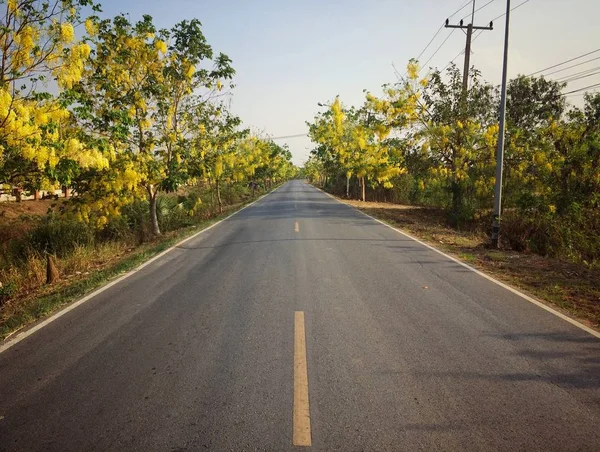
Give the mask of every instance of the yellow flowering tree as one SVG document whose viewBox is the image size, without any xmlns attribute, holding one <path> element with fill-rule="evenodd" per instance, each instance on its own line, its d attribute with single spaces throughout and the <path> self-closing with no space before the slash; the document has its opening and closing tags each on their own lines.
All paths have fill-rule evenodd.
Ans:
<svg viewBox="0 0 600 452">
<path fill-rule="evenodd" d="M 249 159 L 253 164 L 250 175 L 257 179 L 262 180 L 266 187 L 270 184 L 277 183 L 292 177 L 296 174 L 297 169 L 291 162 L 292 155 L 288 148 L 285 144 L 281 146 L 267 138 L 252 137 L 249 143 Z"/>
<path fill-rule="evenodd" d="M 193 96 L 194 92 L 203 91 L 207 98 L 221 79 L 231 78 L 234 73 L 227 56 L 219 55 L 215 58 L 201 31 L 199 20 L 183 21 L 170 31 L 164 30 L 157 31 L 150 16 L 146 16 L 136 24 L 130 24 L 124 16 L 117 17 L 91 24 L 96 30 L 94 55 L 82 81 L 71 91 L 78 104 L 80 124 L 88 133 L 88 141 L 114 149 L 114 161 L 109 170 L 99 176 L 106 191 L 111 189 L 111 185 L 125 174 L 122 169 L 127 168 L 131 171 L 126 184 L 118 182 L 114 186 L 124 190 L 128 196 L 120 199 L 129 202 L 128 197 L 145 194 L 150 206 L 150 215 L 153 233 L 158 236 L 160 232 L 157 211 L 157 197 L 160 191 L 174 191 L 190 177 L 189 167 L 192 135 L 194 112 L 208 99 Z M 94 196 L 107 199 L 106 192 L 90 193 Z M 101 219 L 109 211 L 107 205 L 100 214 Z"/>
<path fill-rule="evenodd" d="M 472 218 L 475 210 L 481 205 L 491 204 L 495 179 L 495 154 L 498 128 L 497 121 L 497 89 L 491 85 L 482 81 L 478 70 L 473 70 L 470 74 L 470 86 L 465 100 L 462 89 L 462 76 L 455 66 L 450 66 L 445 80 L 439 71 L 435 71 L 431 74 L 427 87 L 423 88 L 422 107 L 419 111 L 417 138 L 420 140 L 412 150 L 427 162 L 427 171 L 418 178 L 423 190 L 440 188 L 448 194 L 451 218 L 454 223 Z"/>
<path fill-rule="evenodd" d="M 392 155 L 392 149 L 386 140 L 391 128 L 377 119 L 375 112 L 370 111 L 368 102 L 359 112 L 353 109 L 344 109 L 340 101 L 336 98 L 327 112 L 316 117 L 314 123 L 309 124 L 309 134 L 312 140 L 319 145 L 314 154 L 325 160 L 329 160 L 329 165 L 333 172 L 343 171 L 346 181 L 346 196 L 349 196 L 351 176 L 356 176 L 361 188 L 361 200 L 366 201 L 366 185 L 392 187 L 391 179 L 402 172 L 401 162 Z"/>
<path fill-rule="evenodd" d="M 223 203 L 221 197 L 222 184 L 234 176 L 237 163 L 236 146 L 237 141 L 247 135 L 248 131 L 238 129 L 241 124 L 240 118 L 233 115 L 221 104 L 206 103 L 197 110 L 195 122 L 197 126 L 191 144 L 193 154 L 190 163 L 190 173 L 197 178 L 204 179 L 216 196 L 219 212 L 222 212 Z"/>
<path fill-rule="evenodd" d="M 0 47 L 2 55 L 0 62 L 0 183 L 31 189 L 50 187 L 57 181 L 68 182 L 76 167 L 89 168 L 102 168 L 108 165 L 107 157 L 96 148 L 83 145 L 78 138 L 71 113 L 59 99 L 46 91 L 50 82 L 55 83 L 60 90 L 68 89 L 82 77 L 83 68 L 90 54 L 90 46 L 84 41 L 76 40 L 74 27 L 81 23 L 81 9 L 84 5 L 98 10 L 91 2 L 66 0 L 43 2 L 32 0 L 10 0 L 2 3 L 0 15 Z"/>
<path fill-rule="evenodd" d="M 416 185 L 415 189 L 421 201 L 429 200 L 436 204 L 449 204 L 453 221 L 469 218 L 472 214 L 475 199 L 490 199 L 494 183 L 494 154 L 497 135 L 496 92 L 492 86 L 481 81 L 478 71 L 472 70 L 470 78 L 470 85 L 466 99 L 463 95 L 461 73 L 452 65 L 445 75 L 436 70 L 427 78 L 419 78 L 419 65 L 412 59 L 407 66 L 407 78 L 392 86 L 385 86 L 382 99 L 367 94 L 367 101 L 373 111 L 378 112 L 379 121 L 385 128 L 389 128 L 395 136 L 393 147 L 404 155 L 408 173 L 412 175 Z"/>
</svg>

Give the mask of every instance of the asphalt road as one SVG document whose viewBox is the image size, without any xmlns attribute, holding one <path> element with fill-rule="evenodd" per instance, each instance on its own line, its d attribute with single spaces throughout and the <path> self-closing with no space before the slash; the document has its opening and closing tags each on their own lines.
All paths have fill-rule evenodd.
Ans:
<svg viewBox="0 0 600 452">
<path fill-rule="evenodd" d="M 535 451 L 600 450 L 600 340 L 418 243 L 374 221 L 299 181 L 293 181 L 217 226 L 195 238 L 0 354 L 0 451 L 98 451 L 293 450 L 295 424 L 295 391 L 302 389 L 299 337 L 305 340 L 310 418 L 298 418 L 310 424 L 311 449 L 350 451 L 478 450 Z M 298 337 L 297 311 L 304 313 L 305 328 Z"/>
</svg>

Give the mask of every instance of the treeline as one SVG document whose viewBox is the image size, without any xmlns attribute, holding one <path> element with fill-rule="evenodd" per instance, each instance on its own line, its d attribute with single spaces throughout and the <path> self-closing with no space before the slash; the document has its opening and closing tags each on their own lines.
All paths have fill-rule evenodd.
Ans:
<svg viewBox="0 0 600 452">
<path fill-rule="evenodd" d="M 498 128 L 499 89 L 483 80 L 479 71 L 471 70 L 468 93 L 463 96 L 461 72 L 452 64 L 445 73 L 435 70 L 427 78 L 420 78 L 418 64 L 412 60 L 408 66 L 406 79 L 393 85 L 386 85 L 380 98 L 368 92 L 364 103 L 359 108 L 344 106 L 337 97 L 325 112 L 318 114 L 309 125 L 311 138 L 316 145 L 304 170 L 309 178 L 340 194 L 361 199 L 447 208 L 449 223 L 459 227 L 479 226 L 489 230 L 495 178 L 495 158 Z M 584 95 L 582 108 L 570 105 L 561 93 L 566 84 L 539 77 L 520 76 L 510 81 L 508 86 L 502 236 L 504 246 L 596 264 L 600 256 L 600 93 Z"/>
<path fill-rule="evenodd" d="M 294 171 L 289 151 L 242 128 L 240 119 L 229 112 L 223 99 L 229 94 L 235 72 L 228 57 L 213 50 L 203 35 L 199 19 L 184 20 L 168 30 L 156 28 L 150 15 L 132 24 L 124 14 L 110 19 L 100 19 L 100 6 L 88 0 L 7 0 L 0 15 L 0 46 L 2 50 L 0 65 L 0 183 L 4 188 L 32 192 L 70 186 L 76 195 L 70 203 L 63 205 L 63 213 L 100 229 L 120 216 L 123 208 L 142 198 L 147 199 L 153 233 L 160 234 L 157 210 L 157 195 L 200 184 L 213 191 L 220 207 L 223 185 L 257 183 L 268 184 L 288 178 Z"/>
</svg>

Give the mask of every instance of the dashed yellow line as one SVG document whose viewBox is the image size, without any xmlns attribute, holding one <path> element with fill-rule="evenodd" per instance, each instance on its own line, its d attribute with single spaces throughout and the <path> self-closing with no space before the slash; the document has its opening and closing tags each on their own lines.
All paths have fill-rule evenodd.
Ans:
<svg viewBox="0 0 600 452">
<path fill-rule="evenodd" d="M 299 232 L 299 224 L 297 220 L 295 223 L 295 232 Z"/>
<path fill-rule="evenodd" d="M 311 431 L 309 402 L 307 369 L 306 342 L 304 312 L 296 310 L 294 319 L 295 323 L 294 354 L 294 393 L 293 416 L 293 446 L 311 446 Z"/>
</svg>

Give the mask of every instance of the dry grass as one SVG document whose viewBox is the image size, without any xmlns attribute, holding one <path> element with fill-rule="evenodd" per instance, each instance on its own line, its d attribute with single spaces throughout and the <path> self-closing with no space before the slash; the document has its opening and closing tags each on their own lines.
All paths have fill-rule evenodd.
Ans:
<svg viewBox="0 0 600 452">
<path fill-rule="evenodd" d="M 342 201 L 403 230 L 493 276 L 523 291 L 592 327 L 600 328 L 600 271 L 591 269 L 583 265 L 537 255 L 506 250 L 494 250 L 486 247 L 489 239 L 485 234 L 472 231 L 462 231 L 451 228 L 448 224 L 443 210 L 372 202 L 364 202 L 340 199 Z"/>
</svg>

